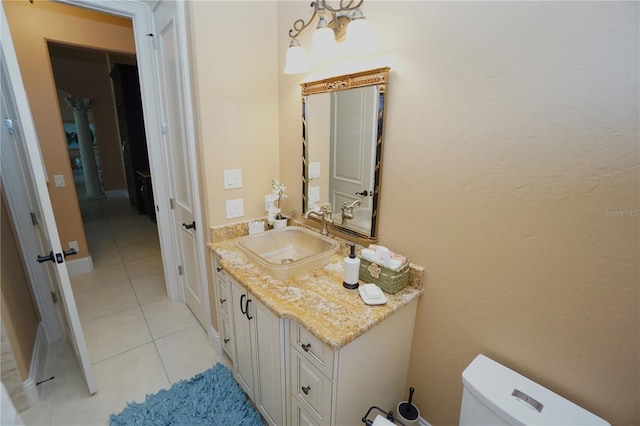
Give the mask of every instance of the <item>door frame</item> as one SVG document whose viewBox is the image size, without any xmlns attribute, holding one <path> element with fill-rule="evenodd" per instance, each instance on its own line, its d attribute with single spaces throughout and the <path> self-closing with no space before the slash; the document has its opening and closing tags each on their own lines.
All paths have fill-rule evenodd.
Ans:
<svg viewBox="0 0 640 426">
<path fill-rule="evenodd" d="M 175 260 L 180 258 L 177 252 L 179 246 L 172 228 L 173 220 L 173 213 L 170 208 L 171 200 L 170 180 L 166 172 L 174 172 L 168 166 L 166 147 L 162 145 L 162 129 L 163 125 L 161 107 L 162 94 L 160 90 L 158 66 L 154 37 L 149 35 L 156 32 L 151 8 L 155 6 L 155 1 L 144 2 L 137 0 L 106 0 L 98 2 L 90 0 L 53 0 L 61 3 L 132 19 L 139 74 L 140 86 L 151 174 L 154 178 L 153 185 L 154 198 L 157 209 L 156 214 L 161 250 L 169 300 L 174 301 L 185 302 L 185 291 L 180 282 L 178 265 Z M 205 251 L 205 228 L 202 212 L 199 179 L 199 166 L 196 143 L 195 121 L 193 107 L 191 76 L 186 19 L 186 2 L 177 1 L 178 34 L 180 41 L 183 95 L 186 120 L 185 126 L 187 137 L 188 154 L 193 166 L 191 173 L 195 221 L 199 225 L 196 229 L 198 264 L 206 317 L 208 321 L 207 333 L 213 342 L 216 338 L 216 334 L 211 325 L 211 309 L 209 300 L 208 277 L 206 266 L 207 257 Z"/>
</svg>

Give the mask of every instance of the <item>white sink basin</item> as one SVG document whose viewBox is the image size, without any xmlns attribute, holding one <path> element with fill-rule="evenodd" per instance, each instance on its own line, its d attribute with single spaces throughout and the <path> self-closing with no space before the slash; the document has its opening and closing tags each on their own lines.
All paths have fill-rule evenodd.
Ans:
<svg viewBox="0 0 640 426">
<path fill-rule="evenodd" d="M 237 243 L 240 249 L 244 251 L 251 260 L 276 279 L 285 280 L 321 267 L 327 264 L 332 255 L 338 248 L 338 243 L 331 239 L 301 227 L 293 226 L 247 236 L 240 239 Z"/>
</svg>

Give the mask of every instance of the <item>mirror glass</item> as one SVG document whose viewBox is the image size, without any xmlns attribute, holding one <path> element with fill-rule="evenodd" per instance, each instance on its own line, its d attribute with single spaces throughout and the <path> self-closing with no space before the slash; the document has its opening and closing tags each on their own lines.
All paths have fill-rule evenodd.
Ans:
<svg viewBox="0 0 640 426">
<path fill-rule="evenodd" d="M 328 202 L 332 208 L 333 228 L 368 241 L 376 241 L 377 215 L 380 199 L 380 189 L 385 103 L 389 67 L 331 78 L 302 84 L 303 152 L 303 212 L 319 209 Z"/>
</svg>

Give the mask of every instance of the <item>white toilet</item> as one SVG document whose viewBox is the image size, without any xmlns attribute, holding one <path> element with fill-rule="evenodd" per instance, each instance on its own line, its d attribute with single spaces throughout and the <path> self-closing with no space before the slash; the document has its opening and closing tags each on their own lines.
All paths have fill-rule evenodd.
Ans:
<svg viewBox="0 0 640 426">
<path fill-rule="evenodd" d="M 472 362 L 462 373 L 464 387 L 461 407 L 460 426 L 484 425 L 609 425 L 609 423 L 573 403 L 506 367 L 480 354 Z"/>
</svg>

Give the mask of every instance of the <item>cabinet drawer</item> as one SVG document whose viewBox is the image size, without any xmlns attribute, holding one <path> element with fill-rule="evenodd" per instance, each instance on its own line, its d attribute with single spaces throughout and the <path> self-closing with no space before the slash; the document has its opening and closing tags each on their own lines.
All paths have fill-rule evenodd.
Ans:
<svg viewBox="0 0 640 426">
<path fill-rule="evenodd" d="M 222 341 L 222 345 L 224 350 L 231 359 L 233 359 L 234 350 L 235 346 L 235 342 L 233 340 L 233 335 L 230 321 L 226 315 L 221 315 L 220 317 L 222 322 L 221 327 L 222 336 L 221 334 Z"/>
<path fill-rule="evenodd" d="M 291 418 L 290 418 L 292 426 L 319 426 L 319 424 L 315 421 L 315 417 L 307 412 L 306 410 L 299 405 L 295 397 L 291 397 Z"/>
<path fill-rule="evenodd" d="M 232 302 L 230 295 L 230 290 L 229 283 L 226 277 L 220 274 L 216 274 L 215 278 L 219 283 L 219 293 L 217 299 L 217 304 L 221 310 L 220 311 L 228 316 L 230 315 L 230 306 Z"/>
<path fill-rule="evenodd" d="M 323 425 L 330 424 L 332 387 L 332 382 L 323 374 L 309 362 L 296 350 L 291 349 L 291 391 L 292 395 L 314 420 L 315 422 Z"/>
<path fill-rule="evenodd" d="M 333 377 L 334 351 L 315 337 L 303 327 L 292 321 L 290 331 L 291 335 L 290 337 L 291 345 L 306 359 L 330 379 Z"/>
</svg>

